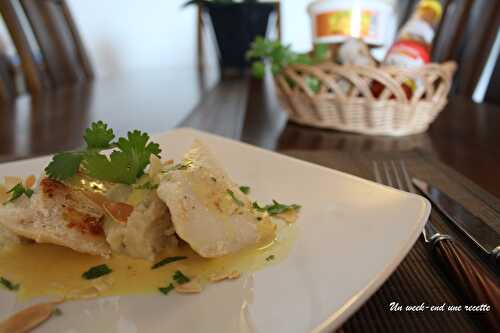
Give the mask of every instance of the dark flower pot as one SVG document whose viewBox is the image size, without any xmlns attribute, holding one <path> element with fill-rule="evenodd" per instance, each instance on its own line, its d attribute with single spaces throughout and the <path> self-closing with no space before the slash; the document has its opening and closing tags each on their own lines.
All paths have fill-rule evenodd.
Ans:
<svg viewBox="0 0 500 333">
<path fill-rule="evenodd" d="M 237 69 L 242 71 L 249 66 L 249 62 L 246 60 L 245 55 L 251 44 L 257 36 L 265 36 L 269 17 L 271 13 L 275 8 L 274 3 L 247 3 L 225 4 L 205 2 L 204 5 L 210 16 L 215 32 L 220 54 L 220 64 L 223 69 Z"/>
</svg>

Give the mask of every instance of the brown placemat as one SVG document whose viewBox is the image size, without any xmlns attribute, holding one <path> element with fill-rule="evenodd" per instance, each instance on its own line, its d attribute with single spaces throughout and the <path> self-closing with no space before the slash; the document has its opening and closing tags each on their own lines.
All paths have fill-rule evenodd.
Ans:
<svg viewBox="0 0 500 333">
<path fill-rule="evenodd" d="M 486 332 L 480 325 L 477 315 L 469 312 L 433 311 L 426 310 L 422 312 L 390 311 L 390 302 L 396 302 L 403 306 L 424 304 L 428 305 L 462 305 L 466 304 L 439 267 L 423 242 L 419 239 L 402 263 L 384 284 L 343 326 L 339 331 L 350 332 Z M 464 177 L 424 153 L 417 151 L 394 154 L 366 154 L 331 151 L 295 151 L 287 150 L 282 153 L 368 179 L 373 180 L 372 160 L 405 160 L 409 173 L 444 189 L 449 195 L 458 200 L 475 214 L 480 217 L 499 233 L 500 231 L 500 200 L 492 196 Z M 430 218 L 443 231 L 454 235 L 468 250 L 479 261 L 481 257 L 473 251 L 473 246 L 438 213 L 433 210 Z"/>
</svg>

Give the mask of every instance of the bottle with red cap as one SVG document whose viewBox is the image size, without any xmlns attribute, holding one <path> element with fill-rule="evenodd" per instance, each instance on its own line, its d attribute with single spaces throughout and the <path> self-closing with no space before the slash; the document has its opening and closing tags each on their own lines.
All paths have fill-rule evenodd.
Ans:
<svg viewBox="0 0 500 333">
<path fill-rule="evenodd" d="M 416 7 L 412 16 L 401 29 L 395 42 L 390 49 L 382 64 L 393 66 L 412 69 L 420 67 L 430 62 L 432 45 L 435 36 L 435 32 L 441 20 L 442 14 L 442 6 L 440 0 L 421 0 Z M 409 99 L 420 83 L 412 80 L 408 80 L 404 82 L 403 87 Z M 375 84 L 372 90 L 375 96 L 379 95 L 384 88 Z"/>
</svg>

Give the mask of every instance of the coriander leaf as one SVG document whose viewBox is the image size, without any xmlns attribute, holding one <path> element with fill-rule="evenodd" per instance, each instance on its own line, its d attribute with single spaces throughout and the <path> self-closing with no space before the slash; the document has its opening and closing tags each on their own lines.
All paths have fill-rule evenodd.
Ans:
<svg viewBox="0 0 500 333">
<path fill-rule="evenodd" d="M 81 163 L 83 159 L 83 154 L 78 152 L 65 152 L 54 155 L 53 159 L 45 169 L 46 174 L 53 179 L 60 180 L 64 180 L 70 178 L 75 175 L 78 171 Z"/>
<path fill-rule="evenodd" d="M 258 203 L 257 202 L 253 202 L 252 207 L 258 211 L 260 212 L 264 212 L 266 211 L 266 207 L 260 207 Z"/>
<path fill-rule="evenodd" d="M 158 262 L 154 264 L 151 268 L 151 269 L 155 269 L 170 263 L 172 263 L 176 261 L 187 259 L 187 257 L 185 256 L 176 256 L 172 257 L 169 257 L 165 258 Z"/>
<path fill-rule="evenodd" d="M 275 259 L 275 256 L 273 255 L 268 256 L 265 260 L 267 261 L 270 261 Z"/>
<path fill-rule="evenodd" d="M 181 271 L 178 270 L 174 273 L 173 278 L 178 284 L 183 284 L 187 283 L 191 281 L 189 277 L 185 276 Z"/>
<path fill-rule="evenodd" d="M 112 272 L 112 271 L 106 264 L 102 264 L 102 265 L 95 266 L 91 268 L 87 271 L 82 274 L 83 278 L 88 280 L 95 279 L 108 274 Z"/>
<path fill-rule="evenodd" d="M 127 139 L 123 138 L 119 138 L 117 145 L 120 150 L 130 159 L 133 164 L 139 171 L 136 177 L 140 177 L 143 173 L 145 168 L 149 163 L 150 157 L 153 154 L 159 157 L 161 150 L 158 144 L 152 142 L 148 143 L 149 139 L 149 135 L 147 133 L 143 133 L 137 130 L 132 132 L 128 132 Z"/>
<path fill-rule="evenodd" d="M 239 188 L 241 192 L 245 194 L 249 194 L 250 190 L 250 187 L 248 186 L 240 186 Z"/>
<path fill-rule="evenodd" d="M 271 215 L 275 215 L 283 213 L 288 210 L 292 209 L 292 207 L 288 205 L 278 203 L 277 201 L 273 200 L 273 205 L 270 205 L 266 207 L 267 212 Z"/>
<path fill-rule="evenodd" d="M 108 125 L 101 121 L 93 122 L 90 128 L 85 129 L 84 139 L 87 145 L 88 149 L 107 149 L 112 148 L 111 142 L 115 137 L 112 129 L 108 129 Z"/>
<path fill-rule="evenodd" d="M 231 197 L 236 204 L 241 207 L 242 206 L 244 206 L 244 203 L 235 196 L 234 192 L 228 189 L 227 188 L 227 192 Z"/>
<path fill-rule="evenodd" d="M 26 188 L 20 183 L 18 183 L 6 193 L 11 194 L 11 198 L 4 204 L 14 201 L 20 197 L 24 194 L 25 195 L 29 198 L 34 194 L 33 190 Z"/>
<path fill-rule="evenodd" d="M 158 188 L 159 186 L 159 184 L 155 184 L 150 181 L 147 182 L 143 184 L 139 185 L 138 184 L 135 188 L 135 189 L 144 190 L 154 190 Z"/>
<path fill-rule="evenodd" d="M 162 173 L 167 173 L 173 171 L 181 170 L 185 170 L 189 168 L 193 163 L 193 161 L 187 160 L 183 161 L 183 162 L 170 167 L 166 170 L 162 171 Z"/>
<path fill-rule="evenodd" d="M 10 281 L 7 279 L 3 277 L 0 277 L 0 284 L 2 285 L 7 289 L 11 291 L 16 291 L 19 289 L 20 285 L 21 284 L 15 284 Z"/>
<path fill-rule="evenodd" d="M 158 288 L 159 291 L 165 295 L 166 295 L 175 288 L 173 284 L 171 283 L 165 287 L 162 287 Z"/>
<path fill-rule="evenodd" d="M 252 207 L 256 210 L 260 212 L 266 212 L 270 215 L 277 215 L 285 212 L 289 210 L 298 210 L 302 207 L 301 206 L 296 204 L 288 205 L 278 203 L 276 200 L 273 200 L 273 204 L 267 205 L 263 207 L 259 206 L 260 205 L 256 202 L 253 203 Z"/>
</svg>

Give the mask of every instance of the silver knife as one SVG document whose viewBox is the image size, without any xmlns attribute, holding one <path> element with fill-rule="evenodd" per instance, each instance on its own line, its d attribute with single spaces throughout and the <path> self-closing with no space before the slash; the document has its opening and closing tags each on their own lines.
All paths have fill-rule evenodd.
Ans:
<svg viewBox="0 0 500 333">
<path fill-rule="evenodd" d="M 441 190 L 440 189 L 421 180 L 413 178 L 412 182 L 435 206 L 440 211 L 480 248 L 486 254 L 496 260 L 500 260 L 500 235 L 493 229 L 483 221 L 474 215 L 464 207 Z"/>
</svg>

